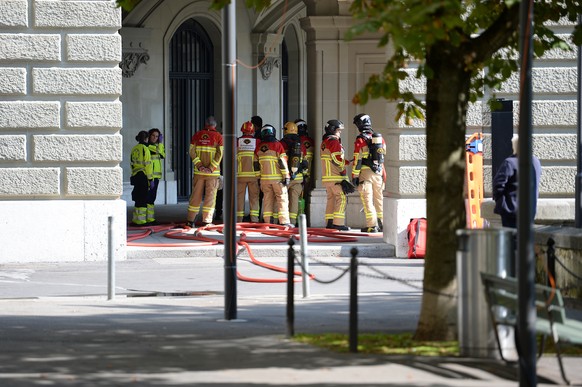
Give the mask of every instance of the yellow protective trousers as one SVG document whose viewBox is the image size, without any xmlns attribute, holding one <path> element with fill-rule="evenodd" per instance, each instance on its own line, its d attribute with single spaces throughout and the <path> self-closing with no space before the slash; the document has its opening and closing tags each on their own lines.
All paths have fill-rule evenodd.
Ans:
<svg viewBox="0 0 582 387">
<path fill-rule="evenodd" d="M 333 220 L 333 224 L 340 226 L 345 225 L 345 214 L 347 202 L 347 197 L 344 193 L 340 184 L 336 184 L 336 182 L 324 182 L 323 184 L 326 189 L 327 197 L 325 217 L 326 224 L 328 220 Z"/>
<path fill-rule="evenodd" d="M 219 176 L 203 175 L 196 175 L 193 179 L 193 186 L 188 207 L 187 221 L 193 222 L 200 211 L 200 206 L 202 203 L 202 223 L 212 223 L 216 201 L 216 196 L 219 186 Z"/>
<path fill-rule="evenodd" d="M 360 184 L 358 185 L 358 189 L 363 206 L 367 227 L 371 227 L 378 226 L 377 220 L 383 218 L 383 180 L 381 175 L 375 173 L 367 168 L 361 170 L 359 177 L 360 179 Z"/>
</svg>

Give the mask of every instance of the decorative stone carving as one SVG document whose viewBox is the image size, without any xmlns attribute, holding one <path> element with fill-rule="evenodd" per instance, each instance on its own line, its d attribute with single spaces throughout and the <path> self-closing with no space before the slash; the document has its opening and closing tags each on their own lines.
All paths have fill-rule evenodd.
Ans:
<svg viewBox="0 0 582 387">
<path fill-rule="evenodd" d="M 258 34 L 253 34 L 253 39 L 256 49 L 257 56 L 259 60 L 259 67 L 263 79 L 267 81 L 270 77 L 274 67 L 280 68 L 279 67 L 281 63 L 280 48 L 283 38 L 283 34 L 277 34 L 262 33 Z"/>
<path fill-rule="evenodd" d="M 273 68 L 274 67 L 275 67 L 279 68 L 280 62 L 280 58 L 270 56 L 265 58 L 262 61 L 262 63 L 259 68 L 260 68 L 261 73 L 262 77 L 264 80 L 268 80 L 272 72 Z"/>
<path fill-rule="evenodd" d="M 122 60 L 119 66 L 122 70 L 122 75 L 127 78 L 132 77 L 140 64 L 147 64 L 150 58 L 149 54 L 147 50 L 141 47 L 141 43 L 139 43 L 137 48 L 133 48 L 133 42 L 130 42 L 130 47 L 123 50 Z"/>
</svg>

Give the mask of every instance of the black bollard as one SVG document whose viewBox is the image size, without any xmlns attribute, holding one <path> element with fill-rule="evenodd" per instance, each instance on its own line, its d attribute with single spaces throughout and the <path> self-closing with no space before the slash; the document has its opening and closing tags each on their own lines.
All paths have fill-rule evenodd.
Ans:
<svg viewBox="0 0 582 387">
<path fill-rule="evenodd" d="M 288 251 L 287 280 L 287 337 L 289 338 L 294 336 L 294 266 L 295 252 L 293 247 L 295 243 L 292 236 L 290 237 L 288 243 L 289 247 Z"/>
<path fill-rule="evenodd" d="M 358 265 L 357 259 L 358 249 L 354 247 L 350 251 L 352 256 L 350 263 L 350 306 L 349 317 L 350 321 L 349 326 L 349 349 L 353 354 L 358 352 L 357 345 L 358 347 L 358 301 L 357 297 L 358 289 L 358 283 L 357 279 L 358 275 L 357 271 Z"/>
</svg>

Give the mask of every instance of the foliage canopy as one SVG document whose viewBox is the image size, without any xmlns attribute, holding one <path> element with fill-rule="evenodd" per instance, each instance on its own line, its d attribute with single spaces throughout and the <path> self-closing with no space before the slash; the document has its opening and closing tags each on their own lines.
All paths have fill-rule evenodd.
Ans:
<svg viewBox="0 0 582 387">
<path fill-rule="evenodd" d="M 381 33 L 379 47 L 389 45 L 393 53 L 387 62 L 382 73 L 372 76 L 366 85 L 353 99 L 353 103 L 364 104 L 371 98 L 383 98 L 394 101 L 400 101 L 398 120 L 404 113 L 409 123 L 411 118 L 423 118 L 424 103 L 402 86 L 404 80 L 410 77 L 431 78 L 438 76 L 426 63 L 427 56 L 435 45 L 443 43 L 460 48 L 463 53 L 464 70 L 472 73 L 470 101 L 474 102 L 483 96 L 486 87 L 495 91 L 518 70 L 519 52 L 518 42 L 519 22 L 519 2 L 515 0 L 480 1 L 442 0 L 437 1 L 425 0 L 354 0 L 350 10 L 358 21 L 349 31 L 346 37 L 350 39 L 365 32 Z M 546 2 L 536 2 L 534 8 L 534 22 L 533 48 L 535 56 L 540 57 L 550 50 L 559 49 L 572 50 L 572 44 L 580 44 L 582 40 L 582 30 L 577 26 L 572 37 L 555 33 L 551 27 L 565 21 L 575 24 L 582 7 L 578 1 L 563 0 Z M 411 71 L 410 64 L 417 65 L 416 71 Z"/>
</svg>

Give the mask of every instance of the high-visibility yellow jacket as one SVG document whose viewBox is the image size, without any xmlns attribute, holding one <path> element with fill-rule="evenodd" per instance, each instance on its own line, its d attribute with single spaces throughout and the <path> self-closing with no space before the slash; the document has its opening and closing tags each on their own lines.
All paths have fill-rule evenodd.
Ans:
<svg viewBox="0 0 582 387">
<path fill-rule="evenodd" d="M 330 135 L 323 140 L 321 146 L 321 158 L 322 178 L 322 182 L 339 182 L 343 180 L 347 180 L 346 173 L 346 164 L 349 164 L 345 159 L 345 151 L 338 137 Z"/>
<path fill-rule="evenodd" d="M 131 160 L 132 176 L 134 176 L 140 172 L 143 172 L 146 176 L 148 180 L 153 180 L 153 166 L 151 160 L 151 155 L 147 145 L 142 143 L 138 143 L 132 150 L 131 155 Z"/>
<path fill-rule="evenodd" d="M 367 133 L 358 135 L 355 141 L 354 146 L 354 156 L 352 168 L 352 178 L 358 177 L 362 170 L 371 169 L 369 165 L 371 155 L 370 150 L 368 144 L 368 139 L 371 138 L 372 133 Z M 381 140 L 381 146 L 378 153 L 386 154 L 386 144 L 383 138 Z M 385 175 L 384 169 L 382 165 L 378 173 Z"/>
<path fill-rule="evenodd" d="M 260 167 L 260 177 L 261 181 L 281 181 L 290 178 L 287 160 L 287 156 L 282 144 L 278 141 L 274 141 L 270 142 L 263 142 L 259 143 L 255 152 L 257 156 Z"/>
<path fill-rule="evenodd" d="M 164 159 L 166 155 L 165 148 L 163 143 L 159 143 L 155 144 L 148 144 L 148 148 L 150 151 L 153 168 L 153 177 L 158 179 L 162 179 L 162 164 L 161 159 Z"/>
<path fill-rule="evenodd" d="M 194 175 L 215 176 L 220 176 L 220 165 L 223 155 L 223 139 L 221 134 L 214 129 L 208 129 L 204 128 L 192 136 L 189 153 L 194 166 Z M 211 170 L 209 172 L 203 172 L 198 169 L 201 167 L 205 167 Z"/>
<path fill-rule="evenodd" d="M 237 177 L 242 178 L 259 178 L 261 171 L 255 170 L 254 163 L 258 161 L 258 159 L 255 153 L 256 147 L 259 142 L 253 135 L 243 135 L 237 139 Z"/>
</svg>

